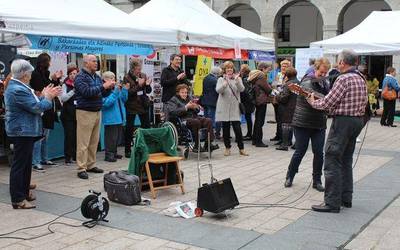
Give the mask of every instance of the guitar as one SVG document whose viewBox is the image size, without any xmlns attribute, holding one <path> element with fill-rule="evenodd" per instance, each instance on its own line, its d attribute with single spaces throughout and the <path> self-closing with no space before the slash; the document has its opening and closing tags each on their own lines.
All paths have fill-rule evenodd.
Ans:
<svg viewBox="0 0 400 250">
<path fill-rule="evenodd" d="M 314 93 L 314 98 L 317 99 L 315 100 L 324 98 L 324 95 L 320 94 L 321 93 L 314 92 L 307 90 L 306 90 L 299 85 L 295 83 L 289 83 L 288 86 L 289 90 L 293 93 L 297 95 L 301 95 L 307 98 L 312 93 Z"/>
</svg>

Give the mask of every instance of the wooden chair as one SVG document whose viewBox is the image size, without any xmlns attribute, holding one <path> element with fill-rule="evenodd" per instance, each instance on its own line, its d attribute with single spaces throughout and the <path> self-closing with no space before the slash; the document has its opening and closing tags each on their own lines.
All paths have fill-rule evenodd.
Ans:
<svg viewBox="0 0 400 250">
<path fill-rule="evenodd" d="M 141 184 L 140 189 L 144 185 L 149 184 L 153 200 L 156 199 L 156 191 L 158 190 L 175 187 L 180 187 L 183 195 L 184 193 L 184 186 L 181 174 L 180 175 L 179 161 L 183 159 L 182 157 L 173 156 L 169 156 L 164 153 L 155 153 L 149 154 L 149 158 L 145 164 L 145 169 L 147 177 L 147 182 L 142 182 L 143 174 L 141 180 Z M 165 169 L 165 174 L 164 179 L 158 180 L 153 180 L 151 174 L 150 168 L 150 164 L 154 164 L 157 165 L 162 164 L 166 164 Z M 168 163 L 173 163 L 176 167 L 176 173 L 178 178 L 179 184 L 174 184 L 168 185 L 167 179 L 168 175 Z M 163 186 L 154 187 L 155 183 L 163 183 Z"/>
</svg>

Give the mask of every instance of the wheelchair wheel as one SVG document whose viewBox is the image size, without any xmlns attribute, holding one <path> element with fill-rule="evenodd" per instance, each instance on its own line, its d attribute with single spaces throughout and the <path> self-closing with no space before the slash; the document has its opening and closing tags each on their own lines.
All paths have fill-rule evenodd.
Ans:
<svg viewBox="0 0 400 250">
<path fill-rule="evenodd" d="M 175 146 L 176 144 L 178 147 L 179 137 L 178 132 L 176 127 L 173 123 L 169 122 L 166 122 L 162 124 L 161 127 L 169 127 L 171 130 L 173 134 L 175 142 Z"/>
</svg>

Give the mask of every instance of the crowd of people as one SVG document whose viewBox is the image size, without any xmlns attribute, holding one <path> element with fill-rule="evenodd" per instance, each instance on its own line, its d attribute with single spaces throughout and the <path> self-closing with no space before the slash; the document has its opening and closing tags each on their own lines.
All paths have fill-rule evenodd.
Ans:
<svg viewBox="0 0 400 250">
<path fill-rule="evenodd" d="M 260 63 L 254 71 L 243 63 L 238 71 L 232 61 L 227 61 L 219 67 L 213 67 L 209 75 L 203 80 L 203 93 L 198 99 L 191 96 L 191 85 L 181 67 L 182 57 L 177 54 L 170 55 L 170 66 L 163 69 L 161 76 L 162 99 L 166 121 L 178 119 L 192 131 L 195 152 L 207 149 L 215 150 L 219 148 L 215 141 L 223 138 L 224 156 L 231 156 L 231 127 L 241 156 L 250 156 L 244 148 L 244 141 L 251 141 L 253 146 L 262 148 L 269 147 L 264 138 L 263 130 L 268 104 L 273 104 L 277 133 L 269 140 L 275 143 L 277 150 L 287 151 L 291 148 L 295 149 L 288 167 L 284 186 L 290 188 L 311 140 L 313 155 L 313 188 L 321 192 L 325 191 L 325 206 L 315 206 L 316 211 L 336 212 L 341 205 L 351 206 L 352 182 L 351 163 L 357 136 L 365 123 L 364 116 L 368 99 L 375 111 L 378 102 L 372 103 L 377 96 L 379 81 L 367 74 L 365 68 L 356 68 L 357 56 L 351 51 L 343 51 L 333 69 L 328 59 L 318 58 L 310 62 L 310 67 L 300 82 L 296 70 L 288 59 L 281 61 L 277 69 L 270 63 Z M 117 150 L 121 135 L 124 135 L 125 157 L 130 158 L 135 119 L 138 115 L 141 128 L 150 128 L 150 109 L 151 78 L 142 72 L 141 60 L 133 59 L 128 72 L 119 84 L 114 73 L 107 71 L 98 76 L 98 63 L 95 55 L 84 55 L 81 70 L 74 64 L 68 64 L 65 80 L 61 71 L 50 74 L 51 57 L 44 52 L 38 57 L 36 69 L 27 61 L 22 59 L 13 60 L 11 71 L 12 76 L 6 83 L 4 97 L 6 112 L 5 128 L 8 136 L 14 145 L 14 156 L 10 176 L 10 189 L 13 208 L 33 208 L 31 201 L 36 200 L 31 190 L 36 186 L 30 180 L 32 169 L 44 173 L 43 165 L 56 165 L 48 159 L 46 144 L 50 130 L 54 129 L 54 122 L 58 122 L 57 110 L 61 111 L 60 119 L 64 128 L 64 145 L 65 165 L 77 164 L 78 169 L 77 176 L 82 179 L 89 179 L 89 173 L 104 173 L 96 164 L 96 154 L 98 149 L 101 125 L 104 125 L 105 162 L 115 162 L 123 157 Z M 384 100 L 384 108 L 381 125 L 394 127 L 393 121 L 395 100 Z M 400 88 L 395 78 L 396 72 L 394 68 L 389 68 L 382 87 L 397 92 Z M 206 129 L 210 136 L 203 146 L 199 144 L 200 129 Z M 292 85 L 299 85 L 309 96 L 297 95 L 290 89 Z M 325 139 L 328 115 L 334 117 L 326 145 Z M 242 135 L 241 116 L 246 120 L 246 135 Z M 322 184 L 322 168 L 325 163 L 325 188 Z"/>
</svg>

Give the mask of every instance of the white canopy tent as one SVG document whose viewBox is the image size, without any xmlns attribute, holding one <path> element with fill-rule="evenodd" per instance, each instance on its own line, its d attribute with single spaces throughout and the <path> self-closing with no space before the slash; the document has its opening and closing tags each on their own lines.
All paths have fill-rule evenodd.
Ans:
<svg viewBox="0 0 400 250">
<path fill-rule="evenodd" d="M 274 40 L 254 33 L 237 26 L 216 13 L 200 0 L 152 0 L 140 8 L 133 11 L 130 15 L 132 19 L 131 24 L 140 26 L 147 25 L 156 29 L 173 29 L 176 33 L 175 41 L 179 45 L 189 45 L 206 47 L 229 48 L 233 48 L 239 44 L 240 48 L 250 50 L 275 51 Z"/>
<path fill-rule="evenodd" d="M 363 21 L 357 26 L 345 33 L 341 35 L 325 40 L 311 43 L 309 48 L 322 48 L 326 54 L 336 54 L 345 49 L 354 49 L 357 53 L 367 55 L 387 55 L 400 54 L 400 34 L 394 27 L 400 23 L 400 11 L 374 11 Z"/>
<path fill-rule="evenodd" d="M 176 33 L 167 27 L 156 29 L 154 27 L 150 28 L 143 24 L 139 26 L 131 25 L 131 18 L 125 13 L 102 0 L 0 0 L 0 32 L 6 32 L 37 35 L 62 36 L 81 38 L 128 41 L 136 43 L 156 45 L 160 46 L 175 45 Z"/>
</svg>

